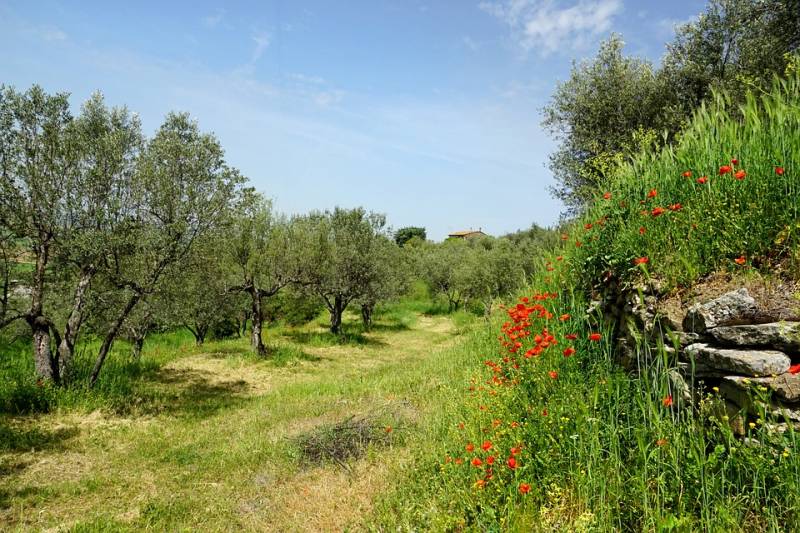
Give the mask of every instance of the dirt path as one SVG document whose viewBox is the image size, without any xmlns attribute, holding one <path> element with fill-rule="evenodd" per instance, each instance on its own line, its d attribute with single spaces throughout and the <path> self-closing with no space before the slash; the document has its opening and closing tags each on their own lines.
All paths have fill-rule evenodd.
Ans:
<svg viewBox="0 0 800 533">
<path fill-rule="evenodd" d="M 44 529 L 82 526 L 92 530 L 186 529 L 288 531 L 337 531 L 357 526 L 369 512 L 375 497 L 391 483 L 390 473 L 409 456 L 403 442 L 426 407 L 417 401 L 429 378 L 426 369 L 432 354 L 456 340 L 449 318 L 420 316 L 410 328 L 379 327 L 355 345 L 316 345 L 285 336 L 278 342 L 298 355 L 280 365 L 230 353 L 229 345 L 174 360 L 144 385 L 157 400 L 126 417 L 99 412 L 88 414 L 53 414 L 7 421 L 18 442 L 10 450 L 0 450 L 0 529 Z M 370 448 L 366 456 L 343 465 L 326 461 L 310 465 L 298 456 L 297 439 L 350 417 L 363 417 L 393 428 L 386 438 L 388 446 Z"/>
</svg>

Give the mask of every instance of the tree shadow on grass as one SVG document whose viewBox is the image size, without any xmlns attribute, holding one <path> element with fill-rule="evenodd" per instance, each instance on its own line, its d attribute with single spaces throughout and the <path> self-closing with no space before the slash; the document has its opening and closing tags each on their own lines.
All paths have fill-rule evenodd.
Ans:
<svg viewBox="0 0 800 533">
<path fill-rule="evenodd" d="M 328 359 L 316 355 L 310 354 L 298 347 L 287 345 L 276 345 L 272 346 L 268 346 L 268 352 L 265 361 L 276 367 L 285 367 L 300 362 L 309 362 L 316 363 Z"/>
<path fill-rule="evenodd" d="M 0 481 L 7 477 L 21 473 L 29 467 L 32 462 L 17 454 L 27 452 L 47 450 L 61 450 L 66 449 L 65 443 L 80 433 L 78 427 L 62 427 L 51 431 L 36 427 L 25 427 L 10 423 L 6 420 L 0 420 L 0 454 L 8 454 L 4 456 L 0 455 Z M 0 508 L 4 508 L 6 501 L 16 495 L 0 490 Z"/>
<path fill-rule="evenodd" d="M 24 452 L 34 450 L 64 449 L 63 443 L 79 433 L 78 427 L 62 427 L 51 431 L 36 427 L 16 427 L 4 421 L 0 421 L 0 452 Z M 2 476 L 4 467 L 0 465 L 0 474 Z"/>
<path fill-rule="evenodd" d="M 46 487 L 34 486 L 27 486 L 22 488 L 16 489 L 0 488 L 0 510 L 9 509 L 12 501 L 22 499 L 39 500 L 51 495 L 52 495 L 52 491 Z M 0 523 L 3 523 L 3 515 L 0 513 Z"/>
<path fill-rule="evenodd" d="M 327 346 L 339 346 L 343 345 L 360 346 L 385 346 L 386 342 L 367 336 L 360 332 L 347 332 L 337 335 L 327 331 L 322 332 L 318 331 L 314 332 L 304 331 L 288 331 L 283 334 L 286 337 L 299 344 L 322 347 Z"/>
<path fill-rule="evenodd" d="M 121 414 L 167 415 L 176 417 L 205 418 L 224 410 L 236 408 L 244 405 L 252 399 L 246 395 L 251 387 L 245 380 L 224 379 L 210 371 L 202 369 L 166 369 L 141 384 L 140 388 L 132 398 L 117 407 L 115 411 Z"/>
<path fill-rule="evenodd" d="M 400 322 L 391 322 L 387 323 L 377 322 L 373 323 L 370 329 L 371 332 L 391 332 L 410 331 L 411 329 L 406 323 Z"/>
</svg>

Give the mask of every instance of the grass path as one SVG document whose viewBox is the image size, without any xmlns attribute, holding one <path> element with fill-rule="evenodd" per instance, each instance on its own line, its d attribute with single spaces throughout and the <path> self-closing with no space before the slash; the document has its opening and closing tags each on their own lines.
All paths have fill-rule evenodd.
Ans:
<svg viewBox="0 0 800 533">
<path fill-rule="evenodd" d="M 442 386 L 443 368 L 453 367 L 440 350 L 458 338 L 448 317 L 416 316 L 402 322 L 378 322 L 373 332 L 341 346 L 316 329 L 284 331 L 271 339 L 277 354 L 273 360 L 259 360 L 246 353 L 243 340 L 210 344 L 202 350 L 190 350 L 142 380 L 138 387 L 160 401 L 156 407 L 148 400 L 119 416 L 103 413 L 60 413 L 2 420 L 13 443 L 0 450 L 0 529 L 98 531 L 142 530 L 208 530 L 335 531 L 364 527 L 374 500 L 391 486 L 391 473 L 409 457 L 408 437 L 419 430 L 420 420 L 434 410 L 428 395 Z M 392 425 L 388 446 L 371 446 L 364 456 L 345 465 L 329 462 L 308 464 L 299 457 L 297 438 L 353 416 L 370 418 L 381 428 Z"/>
</svg>

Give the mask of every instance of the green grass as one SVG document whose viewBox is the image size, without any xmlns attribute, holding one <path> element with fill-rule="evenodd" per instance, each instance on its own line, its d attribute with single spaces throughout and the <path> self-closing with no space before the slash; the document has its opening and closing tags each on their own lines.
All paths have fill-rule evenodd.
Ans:
<svg viewBox="0 0 800 533">
<path fill-rule="evenodd" d="M 665 352 L 639 346 L 640 356 L 650 362 L 639 377 L 626 376 L 612 362 L 612 333 L 585 312 L 591 299 L 613 280 L 629 287 L 653 277 L 667 287 L 689 286 L 704 275 L 721 270 L 744 273 L 758 269 L 764 277 L 800 277 L 797 269 L 800 191 L 800 74 L 775 84 L 772 93 L 750 98 L 740 112 L 741 122 L 722 96 L 700 111 L 675 147 L 656 153 L 646 152 L 620 171 L 586 214 L 567 230 L 563 243 L 532 281 L 528 294 L 558 294 L 557 298 L 529 302 L 543 305 L 552 317 L 533 319 L 520 329 L 531 332 L 512 353 L 496 337 L 509 341 L 501 326 L 514 320 L 504 313 L 494 316 L 491 330 L 477 334 L 462 349 L 492 363 L 474 366 L 471 380 L 463 384 L 460 406 L 450 402 L 441 422 L 448 427 L 417 445 L 418 455 L 375 512 L 376 530 L 504 531 L 791 531 L 800 529 L 800 450 L 794 430 L 781 434 L 768 431 L 764 413 L 750 413 L 754 421 L 745 441 L 733 435 L 721 399 L 711 390 L 694 410 L 665 406 L 663 401 L 671 392 L 681 403 L 666 374 L 677 362 Z M 523 356 L 545 327 L 559 342 L 530 359 Z M 747 174 L 742 181 L 718 171 L 734 157 Z M 514 470 L 506 462 L 519 445 Z M 587 340 L 590 332 L 602 333 L 600 343 Z M 648 257 L 645 266 L 633 265 L 634 258 Z M 651 211 L 660 205 L 666 212 L 654 218 Z M 569 345 L 577 351 L 568 358 L 562 353 Z M 695 181 L 704 174 L 709 177 L 704 185 Z M 481 444 L 488 441 L 492 448 L 483 452 Z M 530 486 L 530 492 L 521 493 L 522 483 Z M 743 266 L 733 260 L 744 256 Z"/>
<path fill-rule="evenodd" d="M 585 287 L 605 277 L 629 280 L 641 276 L 642 269 L 633 264 L 634 259 L 647 256 L 649 273 L 672 285 L 692 283 L 699 277 L 722 267 L 734 270 L 749 267 L 769 269 L 779 259 L 793 256 L 800 238 L 800 178 L 800 74 L 795 73 L 785 80 L 776 81 L 770 93 L 750 97 L 739 110 L 741 121 L 724 96 L 718 95 L 712 103 L 700 109 L 676 146 L 659 152 L 646 151 L 618 173 L 606 190 L 612 196 L 607 201 L 600 194 L 584 218 L 569 232 L 563 268 L 577 286 Z M 740 169 L 747 175 L 740 181 L 732 175 Z M 733 166 L 732 172 L 720 175 L 720 167 Z M 666 212 L 654 218 L 651 214 L 658 206 Z M 676 204 L 683 206 L 678 212 L 669 209 Z M 775 173 L 776 166 L 785 169 L 782 175 Z M 733 262 L 744 256 L 744 266 Z M 708 180 L 702 184 L 696 181 L 704 175 Z M 648 198 L 649 191 L 656 191 L 656 197 Z M 739 159 L 734 167 L 730 159 Z"/>
<path fill-rule="evenodd" d="M 217 341 L 198 348 L 180 332 L 147 339 L 138 371 L 132 371 L 124 344 L 118 344 L 97 390 L 52 391 L 49 412 L 0 416 L 0 530 L 61 528 L 72 531 L 205 530 L 293 530 L 304 527 L 320 531 L 369 526 L 375 500 L 387 492 L 415 446 L 447 431 L 443 416 L 456 401 L 467 372 L 476 365 L 476 354 L 458 348 L 465 335 L 459 335 L 449 317 L 420 315 L 418 303 L 400 302 L 380 308 L 372 333 L 362 332 L 354 314 L 348 315 L 344 340 L 331 341 L 320 328 L 323 318 L 302 328 L 270 327 L 264 336 L 272 355 L 265 359 L 249 353 L 246 339 Z M 326 435 L 353 417 L 370 421 L 371 435 L 344 465 L 328 460 L 309 463 L 301 454 L 303 435 Z M 297 330 L 313 335 L 301 339 L 320 338 L 319 344 L 298 342 Z M 124 393 L 127 403 L 116 397 Z"/>
</svg>

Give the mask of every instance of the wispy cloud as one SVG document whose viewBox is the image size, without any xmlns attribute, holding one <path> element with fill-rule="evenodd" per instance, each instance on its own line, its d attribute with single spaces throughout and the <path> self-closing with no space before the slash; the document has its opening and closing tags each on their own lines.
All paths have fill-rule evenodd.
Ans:
<svg viewBox="0 0 800 533">
<path fill-rule="evenodd" d="M 252 36 L 252 39 L 255 44 L 251 57 L 251 64 L 255 64 L 259 60 L 270 44 L 271 40 L 270 34 L 262 31 L 257 33 Z"/>
<path fill-rule="evenodd" d="M 462 43 L 465 47 L 474 52 L 479 50 L 481 46 L 480 43 L 468 36 L 462 36 Z"/>
<path fill-rule="evenodd" d="M 480 2 L 479 8 L 497 18 L 509 26 L 516 42 L 525 53 L 535 50 L 544 56 L 562 49 L 579 49 L 594 41 L 600 35 L 611 29 L 613 19 L 622 9 L 622 0 L 583 0 L 567 6 L 553 0 L 489 0 Z"/>
<path fill-rule="evenodd" d="M 226 10 L 222 8 L 219 8 L 215 10 L 214 14 L 208 15 L 202 18 L 201 23 L 205 26 L 209 28 L 214 28 L 218 26 L 222 21 L 226 14 Z"/>
<path fill-rule="evenodd" d="M 662 37 L 670 37 L 675 34 L 675 30 L 685 25 L 696 21 L 698 17 L 696 16 L 692 16 L 684 19 L 667 18 L 659 20 L 656 23 L 657 30 Z"/>
<path fill-rule="evenodd" d="M 57 27 L 53 26 L 47 26 L 36 29 L 38 33 L 43 40 L 48 41 L 64 41 L 68 39 L 68 35 L 62 30 Z"/>
</svg>

